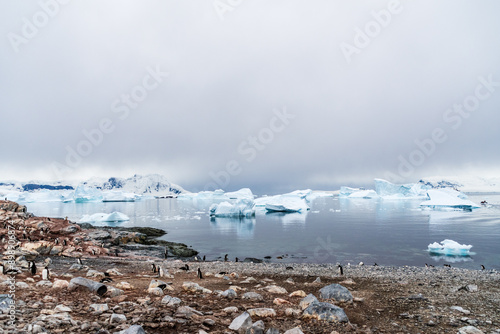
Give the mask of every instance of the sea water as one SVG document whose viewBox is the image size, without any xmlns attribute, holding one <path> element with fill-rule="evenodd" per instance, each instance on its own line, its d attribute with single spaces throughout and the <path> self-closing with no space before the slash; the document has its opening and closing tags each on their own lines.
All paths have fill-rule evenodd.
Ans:
<svg viewBox="0 0 500 334">
<path fill-rule="evenodd" d="M 481 264 L 489 268 L 500 269 L 500 195 L 484 195 L 468 196 L 477 203 L 486 200 L 489 204 L 473 211 L 453 210 L 437 211 L 420 209 L 420 200 L 345 199 L 335 197 L 319 198 L 311 203 L 311 210 L 306 213 L 267 213 L 264 209 L 258 210 L 255 217 L 250 219 L 209 218 L 207 203 L 199 203 L 195 206 L 191 202 L 178 199 L 155 199 L 124 203 L 62 203 L 58 202 L 38 203 L 27 203 L 28 211 L 40 216 L 65 217 L 77 222 L 85 215 L 101 212 L 108 213 L 119 211 L 130 217 L 130 221 L 100 223 L 101 225 L 122 226 L 145 226 L 163 229 L 168 233 L 161 239 L 185 243 L 197 250 L 209 260 L 217 260 L 229 253 L 229 260 L 242 259 L 249 257 L 264 259 L 271 262 L 296 262 L 357 264 L 362 261 L 366 265 L 400 266 L 405 265 L 423 266 L 427 263 L 437 266 L 449 263 L 457 267 L 479 269 Z M 463 244 L 473 244 L 470 257 L 434 256 L 428 253 L 426 245 L 449 238 Z"/>
</svg>

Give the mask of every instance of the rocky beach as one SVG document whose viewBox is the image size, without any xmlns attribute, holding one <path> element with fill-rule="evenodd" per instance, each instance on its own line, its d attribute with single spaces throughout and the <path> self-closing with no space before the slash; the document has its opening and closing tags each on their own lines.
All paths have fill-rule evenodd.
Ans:
<svg viewBox="0 0 500 334">
<path fill-rule="evenodd" d="M 292 264 L 266 263 L 249 257 L 245 262 L 223 261 L 204 262 L 196 251 L 183 244 L 162 241 L 154 239 L 164 234 L 162 230 L 147 228 L 96 228 L 87 224 L 80 225 L 63 218 L 34 217 L 25 207 L 14 202 L 0 201 L 0 228 L 3 270 L 0 274 L 0 333 L 292 333 L 500 333 L 500 273 L 495 270 L 468 270 L 449 267 L 391 267 L 360 265 L 344 265 L 342 270 L 335 264 Z"/>
</svg>

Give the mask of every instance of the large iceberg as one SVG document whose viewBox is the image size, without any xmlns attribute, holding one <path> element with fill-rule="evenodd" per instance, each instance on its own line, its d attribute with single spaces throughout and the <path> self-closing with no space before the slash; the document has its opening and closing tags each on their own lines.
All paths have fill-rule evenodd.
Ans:
<svg viewBox="0 0 500 334">
<path fill-rule="evenodd" d="M 475 208 L 479 208 L 480 206 L 473 202 L 469 200 L 466 195 L 462 193 L 452 189 L 446 188 L 440 189 L 431 189 L 427 191 L 427 194 L 430 199 L 421 203 L 420 206 L 423 207 L 427 207 L 435 209 L 449 208 L 470 210 Z"/>
<path fill-rule="evenodd" d="M 128 221 L 130 217 L 120 212 L 116 212 L 116 211 L 109 214 L 103 213 L 97 213 L 90 215 L 84 215 L 80 220 L 80 222 L 111 222 L 124 221 Z"/>
<path fill-rule="evenodd" d="M 430 186 L 421 183 L 399 184 L 394 184 L 388 181 L 381 179 L 375 179 L 375 189 L 377 194 L 381 197 L 385 199 L 419 199 L 427 197 L 427 190 L 430 189 Z"/>
<path fill-rule="evenodd" d="M 105 202 L 135 202 L 135 201 L 140 199 L 141 197 L 142 196 L 133 193 L 129 193 L 117 191 L 105 191 L 107 192 L 103 192 L 102 197 L 103 195 L 102 201 Z"/>
<path fill-rule="evenodd" d="M 265 206 L 266 210 L 270 211 L 281 212 L 304 212 L 310 209 L 305 200 L 305 199 L 301 198 L 297 196 L 283 195 L 279 195 L 277 196 L 273 196 L 268 198 L 265 202 Z"/>
<path fill-rule="evenodd" d="M 92 202 L 101 201 L 102 201 L 103 197 L 101 191 L 95 188 L 81 184 L 75 189 L 72 200 L 76 203 Z"/>
<path fill-rule="evenodd" d="M 245 217 L 249 218 L 255 215 L 255 211 L 254 204 L 253 200 L 245 199 L 240 199 L 233 203 L 225 201 L 218 204 L 213 203 L 209 209 L 210 216 L 215 217 Z"/>
<path fill-rule="evenodd" d="M 455 241 L 448 239 L 444 239 L 441 243 L 435 242 L 428 245 L 428 249 L 429 253 L 433 254 L 437 254 L 449 256 L 470 256 L 470 249 L 474 246 L 470 245 L 462 245 Z"/>
</svg>

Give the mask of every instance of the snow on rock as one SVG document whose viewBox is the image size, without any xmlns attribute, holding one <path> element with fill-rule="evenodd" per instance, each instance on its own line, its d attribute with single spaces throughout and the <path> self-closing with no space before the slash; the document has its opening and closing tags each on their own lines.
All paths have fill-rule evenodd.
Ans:
<svg viewBox="0 0 500 334">
<path fill-rule="evenodd" d="M 128 216 L 122 213 L 116 211 L 109 214 L 103 213 L 97 213 L 90 215 L 85 215 L 81 218 L 80 222 L 108 222 L 125 221 L 130 220 Z"/>
<path fill-rule="evenodd" d="M 431 177 L 425 177 L 418 182 L 431 188 L 452 188 L 457 189 L 462 192 L 471 193 L 500 193 L 500 177 L 490 177 L 468 176 L 435 176 Z"/>
<path fill-rule="evenodd" d="M 268 197 L 265 203 L 265 207 L 267 211 L 284 212 L 304 212 L 310 209 L 305 200 L 305 199 L 301 198 L 297 196 L 283 195 Z"/>
<path fill-rule="evenodd" d="M 255 215 L 255 211 L 254 204 L 253 200 L 247 199 L 240 199 L 233 203 L 225 201 L 221 203 L 217 204 L 213 203 L 209 210 L 210 216 L 217 217 L 251 217 Z"/>
<path fill-rule="evenodd" d="M 470 245 L 462 245 L 455 241 L 448 239 L 444 239 L 441 243 L 435 242 L 428 245 L 428 251 L 432 254 L 438 254 L 450 256 L 470 256 L 470 249 L 474 246 Z"/>
<path fill-rule="evenodd" d="M 434 209 L 450 208 L 459 209 L 470 209 L 479 208 L 480 206 L 466 198 L 468 197 L 464 194 L 455 190 L 447 188 L 441 189 L 431 189 L 427 191 L 428 198 L 430 198 L 430 200 L 425 201 L 420 204 L 421 207 L 426 207 Z"/>
<path fill-rule="evenodd" d="M 427 190 L 430 189 L 430 186 L 421 183 L 399 184 L 394 184 L 388 181 L 381 179 L 375 179 L 375 189 L 377 194 L 381 197 L 385 199 L 410 199 L 427 198 Z"/>
</svg>

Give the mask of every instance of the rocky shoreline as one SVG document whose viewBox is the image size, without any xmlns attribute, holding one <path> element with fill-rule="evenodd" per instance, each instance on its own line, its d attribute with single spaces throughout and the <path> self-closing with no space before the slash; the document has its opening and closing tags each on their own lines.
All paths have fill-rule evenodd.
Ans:
<svg viewBox="0 0 500 334">
<path fill-rule="evenodd" d="M 335 264 L 291 264 L 193 261 L 192 257 L 196 252 L 181 244 L 155 244 L 155 238 L 163 231 L 152 229 L 125 230 L 80 226 L 64 219 L 34 217 L 23 207 L 14 202 L 0 201 L 0 229 L 4 271 L 0 276 L 0 333 L 278 333 L 294 334 L 303 333 L 500 333 L 500 273 L 494 270 L 468 270 L 453 268 L 346 266 L 341 273 Z M 165 246 L 173 256 L 164 260 Z M 31 272 L 33 261 L 38 271 Z M 42 271 L 46 266 L 48 277 Z"/>
</svg>

